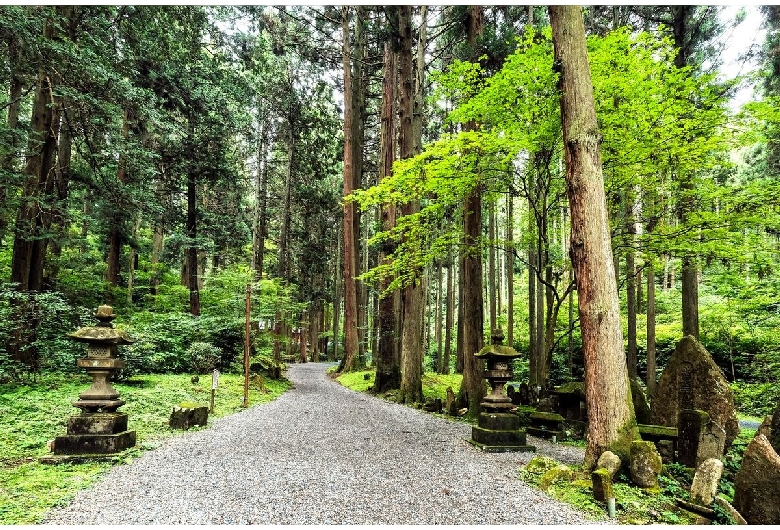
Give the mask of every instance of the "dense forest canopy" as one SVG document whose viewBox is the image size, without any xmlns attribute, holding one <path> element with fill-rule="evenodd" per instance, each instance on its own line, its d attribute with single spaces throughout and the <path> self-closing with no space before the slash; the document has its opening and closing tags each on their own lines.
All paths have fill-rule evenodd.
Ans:
<svg viewBox="0 0 780 530">
<path fill-rule="evenodd" d="M 65 335 L 88 323 L 97 305 L 111 303 L 136 342 L 127 348 L 125 373 L 185 371 L 205 355 L 227 370 L 242 350 L 246 285 L 250 285 L 253 323 L 252 361 L 271 371 L 290 360 L 340 360 L 342 371 L 376 365 L 378 389 L 401 389 L 401 401 L 419 401 L 421 368 L 464 374 L 463 405 L 478 403 L 481 375 L 471 356 L 500 327 L 518 352 L 517 377 L 544 388 L 583 378 L 583 363 L 575 278 L 570 257 L 571 220 L 566 182 L 558 64 L 546 8 L 535 6 L 242 6 L 8 6 L 0 7 L 0 370 L 2 380 L 26 380 L 43 370 L 73 372 L 79 349 Z M 715 6 L 589 6 L 584 17 L 628 370 L 652 390 L 667 357 L 683 334 L 697 336 L 733 383 L 752 383 L 760 411 L 768 413 L 778 396 L 766 391 L 780 373 L 778 236 L 780 229 L 778 14 L 774 5 L 760 8 L 766 39 L 752 55 L 758 67 L 735 78 L 719 73 L 721 52 L 738 33 L 744 10 L 730 20 Z M 739 106 L 732 101 L 748 80 L 755 88 L 751 101 Z"/>
</svg>

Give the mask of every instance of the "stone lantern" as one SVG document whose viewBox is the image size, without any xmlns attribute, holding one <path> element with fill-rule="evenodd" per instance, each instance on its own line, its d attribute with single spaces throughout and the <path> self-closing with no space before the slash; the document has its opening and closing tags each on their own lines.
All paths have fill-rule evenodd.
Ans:
<svg viewBox="0 0 780 530">
<path fill-rule="evenodd" d="M 87 343 L 87 357 L 78 359 L 77 365 L 86 370 L 93 380 L 91 386 L 79 395 L 79 399 L 73 403 L 74 407 L 81 409 L 81 413 L 70 417 L 67 426 L 67 435 L 55 437 L 53 451 L 54 455 L 102 455 L 120 452 L 136 444 L 136 432 L 127 430 L 128 415 L 116 410 L 126 403 L 119 398 L 119 392 L 111 385 L 110 380 L 114 373 L 125 366 L 125 362 L 117 357 L 117 346 L 130 344 L 133 342 L 125 332 L 113 328 L 111 322 L 116 317 L 111 306 L 104 305 L 99 307 L 95 316 L 99 321 L 98 325 L 85 327 L 68 336 L 74 340 Z"/>
<path fill-rule="evenodd" d="M 492 389 L 483 399 L 477 426 L 472 427 L 472 438 L 470 442 L 481 449 L 491 452 L 518 451 L 535 451 L 535 447 L 526 444 L 526 433 L 520 429 L 520 417 L 512 411 L 514 405 L 505 392 L 504 385 L 513 378 L 512 360 L 521 355 L 511 347 L 503 345 L 504 337 L 503 332 L 499 329 L 492 334 L 492 342 L 474 355 L 486 361 L 486 369 L 483 374 Z"/>
</svg>

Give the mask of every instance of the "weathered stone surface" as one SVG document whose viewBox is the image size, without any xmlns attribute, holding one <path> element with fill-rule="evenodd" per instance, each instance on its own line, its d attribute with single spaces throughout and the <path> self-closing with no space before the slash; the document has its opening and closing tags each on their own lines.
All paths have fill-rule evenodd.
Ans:
<svg viewBox="0 0 780 530">
<path fill-rule="evenodd" d="M 128 415 L 124 413 L 112 412 L 114 413 L 89 413 L 73 416 L 68 419 L 67 433 L 71 435 L 92 434 L 116 434 L 121 432 L 127 430 L 128 420 Z"/>
<path fill-rule="evenodd" d="M 644 391 L 638 379 L 635 377 L 630 379 L 630 384 L 633 402 L 637 423 L 642 424 L 650 424 L 651 422 L 650 408 Z"/>
<path fill-rule="evenodd" d="M 486 429 L 499 430 L 520 430 L 520 417 L 513 413 L 483 413 L 485 412 L 479 414 L 478 425 Z"/>
<path fill-rule="evenodd" d="M 446 395 L 444 408 L 446 413 L 451 416 L 458 416 L 458 406 L 456 398 L 453 390 L 451 386 L 448 386 L 446 390 Z"/>
<path fill-rule="evenodd" d="M 678 463 L 695 469 L 708 458 L 720 458 L 724 453 L 724 448 L 726 433 L 720 425 L 710 419 L 709 415 L 703 410 L 683 410 L 680 414 L 680 423 L 678 429 Z"/>
<path fill-rule="evenodd" d="M 747 447 L 744 454 L 741 467 L 735 477 L 735 487 L 734 506 L 749 524 L 756 524 L 773 525 L 780 524 L 780 502 L 778 502 L 778 492 L 780 492 L 780 457 L 763 434 L 757 434 Z"/>
<path fill-rule="evenodd" d="M 204 426 L 207 424 L 208 412 L 208 406 L 188 407 L 184 407 L 174 406 L 169 419 L 169 426 L 174 429 L 180 429 L 187 430 L 193 425 Z"/>
<path fill-rule="evenodd" d="M 768 437 L 769 442 L 777 453 L 780 454 L 780 399 L 773 413 L 772 418 L 770 425 L 770 434 Z"/>
<path fill-rule="evenodd" d="M 747 525 L 748 523 L 744 518 L 727 500 L 719 496 L 715 496 L 715 504 L 719 506 L 733 521 L 736 525 Z"/>
<path fill-rule="evenodd" d="M 658 487 L 658 476 L 662 469 L 662 461 L 660 455 L 652 442 L 646 441 L 632 441 L 630 451 L 630 473 L 631 479 L 637 486 L 648 489 L 654 489 Z"/>
<path fill-rule="evenodd" d="M 739 433 L 739 425 L 735 414 L 733 394 L 722 372 L 702 345 L 691 336 L 687 336 L 678 343 L 661 376 L 652 402 L 651 419 L 652 424 L 674 427 L 678 425 L 680 411 L 687 409 L 697 409 L 706 411 L 712 420 L 723 428 L 726 433 L 725 448 L 728 448 Z"/>
<path fill-rule="evenodd" d="M 594 500 L 605 501 L 609 498 L 614 498 L 614 493 L 612 485 L 612 476 L 607 468 L 598 468 L 592 472 L 591 476 Z"/>
<path fill-rule="evenodd" d="M 79 435 L 70 435 L 56 436 L 53 447 L 55 455 L 73 455 L 104 454 L 117 453 L 134 446 L 136 442 L 136 431 L 127 431 L 115 434 Z"/>
<path fill-rule="evenodd" d="M 564 480 L 572 480 L 572 471 L 568 466 L 561 464 L 547 471 L 540 479 L 540 484 L 539 486 L 542 491 L 548 490 L 551 485 L 557 481 Z"/>
<path fill-rule="evenodd" d="M 608 471 L 610 475 L 610 478 L 614 478 L 621 466 L 621 461 L 619 457 L 614 453 L 610 451 L 606 451 L 602 453 L 597 462 L 596 469 L 604 469 Z"/>
<path fill-rule="evenodd" d="M 709 506 L 714 500 L 723 471 L 724 467 L 721 460 L 713 458 L 708 458 L 697 468 L 691 487 L 691 498 L 693 502 L 700 505 Z"/>
</svg>

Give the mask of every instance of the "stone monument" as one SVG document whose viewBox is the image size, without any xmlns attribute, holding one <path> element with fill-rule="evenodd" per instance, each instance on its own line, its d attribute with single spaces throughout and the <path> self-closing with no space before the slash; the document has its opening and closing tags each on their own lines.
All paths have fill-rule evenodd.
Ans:
<svg viewBox="0 0 780 530">
<path fill-rule="evenodd" d="M 504 335 L 500 329 L 494 332 L 492 336 L 492 344 L 486 346 L 475 355 L 480 358 L 486 360 L 487 365 L 484 374 L 491 388 L 490 393 L 483 398 L 477 426 L 472 427 L 472 444 L 486 451 L 493 452 L 516 451 L 535 451 L 535 447 L 526 444 L 526 433 L 520 429 L 520 417 L 511 410 L 515 407 L 511 400 L 504 391 L 505 384 L 512 379 L 513 375 L 511 364 L 513 359 L 517 358 L 520 354 L 510 346 L 503 345 Z"/>
<path fill-rule="evenodd" d="M 684 410 L 702 410 L 708 413 L 711 420 L 720 426 L 726 433 L 724 450 L 728 449 L 733 441 L 739 433 L 739 425 L 735 413 L 733 393 L 722 372 L 705 348 L 692 336 L 686 336 L 677 345 L 674 352 L 665 366 L 652 399 L 650 424 L 671 427 L 678 427 L 680 412 Z"/>
<path fill-rule="evenodd" d="M 111 322 L 116 317 L 111 306 L 104 305 L 99 307 L 95 316 L 99 321 L 98 325 L 85 327 L 69 335 L 73 340 L 88 343 L 87 356 L 78 360 L 77 365 L 86 370 L 93 380 L 91 386 L 79 395 L 73 406 L 80 409 L 82 413 L 69 417 L 67 427 L 67 434 L 55 438 L 53 446 L 54 457 L 42 457 L 41 462 L 54 462 L 68 459 L 56 458 L 65 455 L 75 455 L 88 458 L 120 452 L 135 445 L 136 441 L 136 432 L 127 430 L 128 414 L 116 411 L 126 402 L 118 398 L 120 394 L 109 382 L 115 372 L 125 366 L 125 362 L 117 357 L 117 346 L 129 344 L 133 342 L 124 332 L 113 328 Z"/>
</svg>

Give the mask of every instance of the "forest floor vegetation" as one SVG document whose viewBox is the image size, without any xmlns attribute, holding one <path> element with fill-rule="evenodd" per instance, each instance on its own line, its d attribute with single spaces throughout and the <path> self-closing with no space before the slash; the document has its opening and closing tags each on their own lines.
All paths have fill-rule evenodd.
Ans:
<svg viewBox="0 0 780 530">
<path fill-rule="evenodd" d="M 38 463 L 38 457 L 48 454 L 47 441 L 66 433 L 67 418 L 79 412 L 71 405 L 89 385 L 91 379 L 86 375 L 42 374 L 34 384 L 0 384 L 0 524 L 32 524 L 38 521 L 48 509 L 68 502 L 78 490 L 88 486 L 113 465 L 130 462 L 144 451 L 156 448 L 161 441 L 181 433 L 168 427 L 168 420 L 172 407 L 183 402 L 192 402 L 209 405 L 211 390 L 211 376 L 201 376 L 199 382 L 193 383 L 189 374 L 167 375 L 137 375 L 125 381 L 112 383 L 127 403 L 121 410 L 129 415 L 129 428 L 136 431 L 137 445 L 103 462 L 49 465 Z M 210 414 L 210 420 L 237 412 L 243 408 L 243 375 L 224 373 L 220 377 L 215 396 L 214 414 Z M 254 377 L 250 384 L 249 395 L 250 406 L 274 400 L 290 386 L 288 382 Z"/>
</svg>

